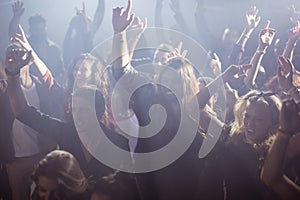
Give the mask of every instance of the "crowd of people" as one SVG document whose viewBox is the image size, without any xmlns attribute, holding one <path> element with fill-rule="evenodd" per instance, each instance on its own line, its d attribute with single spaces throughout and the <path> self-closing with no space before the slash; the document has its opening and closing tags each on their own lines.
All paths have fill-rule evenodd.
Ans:
<svg viewBox="0 0 300 200">
<path fill-rule="evenodd" d="M 61 48 L 47 37 L 46 18 L 39 14 L 32 15 L 29 19 L 29 37 L 24 31 L 20 23 L 24 10 L 24 4 L 18 0 L 12 4 L 13 17 L 9 24 L 9 37 L 10 43 L 5 52 L 5 59 L 0 65 L 0 199 L 7 200 L 69 200 L 74 199 L 107 200 L 120 200 L 233 199 L 300 199 L 300 87 L 299 52 L 297 42 L 300 37 L 300 12 L 292 5 L 290 9 L 293 26 L 288 30 L 286 38 L 276 38 L 276 30 L 271 27 L 272 22 L 267 20 L 255 43 L 249 44 L 262 20 L 258 8 L 254 6 L 246 11 L 246 25 L 242 31 L 226 28 L 222 37 L 216 39 L 211 33 L 204 16 L 205 4 L 203 0 L 196 0 L 195 24 L 198 32 L 197 37 L 190 33 L 180 7 L 180 0 L 169 0 L 176 23 L 174 29 L 192 37 L 206 49 L 209 62 L 204 66 L 197 66 L 189 60 L 189 54 L 199 54 L 193 49 L 184 49 L 185 43 L 173 38 L 171 33 L 158 31 L 153 37 L 165 37 L 165 42 L 154 48 L 139 48 L 147 45 L 147 19 L 141 20 L 132 10 L 133 0 L 127 0 L 127 7 L 115 7 L 112 11 L 112 23 L 113 35 L 109 51 L 105 53 L 94 50 L 93 39 L 104 18 L 105 0 L 99 0 L 93 19 L 87 16 L 84 4 L 82 10 L 77 9 L 75 16 L 71 20 Z M 118 157 L 100 141 L 103 137 L 98 136 L 92 125 L 91 113 L 95 114 L 96 122 L 108 140 L 127 154 Z M 156 0 L 155 25 L 163 28 L 162 0 Z M 161 152 L 166 154 L 157 160 L 139 158 L 149 152 Z M 178 157 L 162 167 L 150 168 L 158 163 L 167 163 L 179 148 L 183 150 Z M 162 112 L 152 113 L 151 109 L 157 105 L 163 106 L 166 117 L 161 126 Z M 111 159 L 113 165 L 103 162 L 95 152 Z M 209 150 L 203 154 L 203 146 L 212 141 Z M 246 45 L 257 47 L 252 56 Z M 267 59 L 270 66 L 262 66 L 262 58 Z M 159 130 L 147 128 L 151 124 Z M 88 144 L 83 135 L 93 142 Z M 159 151 L 168 145 L 168 151 Z M 93 96 L 93 105 L 88 99 Z M 269 68 L 278 69 L 269 72 Z M 130 94 L 129 101 L 126 94 Z"/>
</svg>

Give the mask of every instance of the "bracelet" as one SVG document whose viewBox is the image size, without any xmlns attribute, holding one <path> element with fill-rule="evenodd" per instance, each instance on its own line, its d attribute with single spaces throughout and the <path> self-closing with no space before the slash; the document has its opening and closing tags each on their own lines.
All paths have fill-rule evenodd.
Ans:
<svg viewBox="0 0 300 200">
<path fill-rule="evenodd" d="M 290 139 L 291 137 L 292 136 L 284 132 L 280 129 L 277 130 L 277 135 L 282 137 L 286 139 Z"/>
<path fill-rule="evenodd" d="M 263 55 L 267 52 L 264 50 L 258 50 L 255 52 L 261 55 Z"/>
<path fill-rule="evenodd" d="M 7 76 L 12 77 L 16 77 L 20 76 L 20 70 L 13 72 L 9 71 L 6 67 L 5 69 L 5 72 Z"/>
<path fill-rule="evenodd" d="M 249 35 L 245 34 L 243 34 L 244 37 L 248 39 L 250 38 Z"/>
</svg>

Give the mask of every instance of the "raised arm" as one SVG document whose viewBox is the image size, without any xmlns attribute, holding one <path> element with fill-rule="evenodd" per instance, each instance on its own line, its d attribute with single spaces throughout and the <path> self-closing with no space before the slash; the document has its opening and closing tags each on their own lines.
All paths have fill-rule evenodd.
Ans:
<svg viewBox="0 0 300 200">
<path fill-rule="evenodd" d="M 255 7 L 251 7 L 246 13 L 246 20 L 247 24 L 238 40 L 237 40 L 236 44 L 233 49 L 229 59 L 229 64 L 239 64 L 243 54 L 245 46 L 252 33 L 258 25 L 260 21 L 261 17 L 259 16 L 258 15 L 259 10 L 254 6 Z"/>
<path fill-rule="evenodd" d="M 259 10 L 255 7 L 257 6 L 253 6 L 253 7 L 246 11 L 246 19 L 247 23 L 246 26 L 243 31 L 240 37 L 237 42 L 237 44 L 243 47 L 245 47 L 246 43 L 250 37 L 252 33 L 258 25 L 260 21 L 261 17 L 259 16 L 258 15 Z"/>
<path fill-rule="evenodd" d="M 14 37 L 28 52 L 32 52 L 31 53 L 33 63 L 37 69 L 40 74 L 42 78 L 43 82 L 47 84 L 50 89 L 52 87 L 54 83 L 54 79 L 50 71 L 44 62 L 40 59 L 31 46 L 27 39 L 23 29 L 20 24 L 18 26 L 20 34 L 16 34 Z"/>
<path fill-rule="evenodd" d="M 236 81 L 236 79 L 242 79 L 246 76 L 245 72 L 252 66 L 250 65 L 242 65 L 238 66 L 236 65 L 232 65 L 229 67 L 222 73 L 206 86 L 200 90 L 197 94 L 198 103 L 200 108 L 204 108 L 210 98 L 218 89 L 222 89 L 222 86 L 226 83 Z"/>
<path fill-rule="evenodd" d="M 288 100 L 283 103 L 282 108 L 280 114 L 280 126 L 277 132 L 276 137 L 271 147 L 265 160 L 263 168 L 261 173 L 261 177 L 264 183 L 270 187 L 284 199 L 300 199 L 300 187 L 288 178 L 284 173 L 284 162 L 287 148 L 291 137 L 299 131 L 300 127 L 299 120 L 300 122 L 299 109 L 299 103 L 298 105 L 292 100 Z"/>
<path fill-rule="evenodd" d="M 130 55 L 130 59 L 133 57 L 134 51 L 140 39 L 140 38 L 145 30 L 147 26 L 147 18 L 143 19 L 145 20 L 143 22 L 139 17 L 135 17 L 135 18 L 132 24 L 128 30 L 128 46 Z"/>
<path fill-rule="evenodd" d="M 13 15 L 13 16 L 9 24 L 9 38 L 10 38 L 15 35 L 15 34 L 19 32 L 18 24 L 20 24 L 20 19 L 24 12 L 23 2 L 19 1 L 17 1 L 12 5 Z"/>
<path fill-rule="evenodd" d="M 10 102 L 14 115 L 17 116 L 25 109 L 28 103 L 21 88 L 20 81 L 20 69 L 28 65 L 32 56 L 31 57 L 31 52 L 24 49 L 8 49 L 6 53 L 5 64 L 6 66 L 5 71 L 6 71 L 8 87 L 7 90 L 10 101 Z"/>
<path fill-rule="evenodd" d="M 287 59 L 282 56 L 280 56 L 278 60 L 279 67 L 278 68 L 277 76 L 278 78 L 279 88 L 291 97 L 292 97 L 295 102 L 298 103 L 300 102 L 300 94 L 297 87 L 293 84 L 293 79 L 294 67 L 292 63 L 289 59 Z"/>
<path fill-rule="evenodd" d="M 296 22 L 296 24 L 293 28 L 288 31 L 288 40 L 285 47 L 283 52 L 283 56 L 288 59 L 291 60 L 293 59 L 293 55 L 294 49 L 296 45 L 298 38 L 299 40 L 300 34 L 300 23 L 298 19 Z"/>
<path fill-rule="evenodd" d="M 126 31 L 130 26 L 132 23 L 134 19 L 135 14 L 131 12 L 132 4 L 132 0 L 128 0 L 128 4 L 126 9 L 120 7 L 116 7 L 113 9 L 112 22 L 114 33 L 113 39 L 112 56 L 113 58 L 112 63 L 113 69 L 119 69 L 127 66 L 130 62 L 130 56 L 127 41 L 126 35 Z"/>
<path fill-rule="evenodd" d="M 255 82 L 259 69 L 261 62 L 262 59 L 268 47 L 272 42 L 273 39 L 275 35 L 275 30 L 270 28 L 269 27 L 270 21 L 268 21 L 266 27 L 260 32 L 258 40 L 258 45 L 257 49 L 251 59 L 250 64 L 252 64 L 253 67 L 248 70 L 246 74 L 248 74 L 247 75 L 244 80 L 245 85 L 252 89 L 254 88 L 256 84 Z"/>
<path fill-rule="evenodd" d="M 94 36 L 103 21 L 105 12 L 105 0 L 98 0 L 98 3 L 97 8 L 94 15 L 91 27 L 91 32 L 92 36 Z"/>
</svg>

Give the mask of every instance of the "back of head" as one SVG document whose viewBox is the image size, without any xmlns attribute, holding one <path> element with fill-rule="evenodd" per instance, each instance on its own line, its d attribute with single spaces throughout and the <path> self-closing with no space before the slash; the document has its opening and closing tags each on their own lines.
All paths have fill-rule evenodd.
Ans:
<svg viewBox="0 0 300 200">
<path fill-rule="evenodd" d="M 70 153 L 65 151 L 59 150 L 55 150 L 46 155 L 38 164 L 32 175 L 32 179 L 37 183 L 40 176 L 48 177 L 54 180 L 58 183 L 59 187 L 64 194 L 73 195 L 84 193 L 86 191 L 88 184 L 87 180 L 84 175 L 75 157 Z"/>
<path fill-rule="evenodd" d="M 28 20 L 28 22 L 30 26 L 34 26 L 38 24 L 42 24 L 46 25 L 46 19 L 40 14 L 35 14 L 31 16 L 30 16 Z"/>
</svg>

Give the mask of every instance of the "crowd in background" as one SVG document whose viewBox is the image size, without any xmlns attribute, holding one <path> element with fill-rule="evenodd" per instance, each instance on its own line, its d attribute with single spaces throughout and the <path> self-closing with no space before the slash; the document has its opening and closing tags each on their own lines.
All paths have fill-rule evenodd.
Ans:
<svg viewBox="0 0 300 200">
<path fill-rule="evenodd" d="M 90 199 L 94 200 L 109 199 L 113 200 L 196 199 L 300 199 L 300 133 L 300 50 L 297 44 L 300 36 L 300 8 L 289 5 L 290 18 L 285 23 L 291 26 L 286 30 L 274 30 L 271 20 L 261 17 L 262 10 L 254 5 L 244 12 L 244 19 L 235 19 L 245 23 L 243 30 L 236 29 L 234 23 L 226 25 L 222 36 L 216 37 L 205 14 L 206 10 L 205 0 L 195 0 L 194 21 L 187 21 L 181 8 L 184 1 L 170 0 L 169 4 L 176 24 L 165 24 L 162 0 L 156 0 L 154 22 L 156 28 L 149 40 L 147 20 L 136 15 L 133 8 L 134 0 L 127 0 L 127 7 L 115 7 L 112 11 L 111 27 L 114 35 L 104 48 L 93 43 L 96 34 L 100 34 L 106 8 L 104 0 L 99 0 L 93 18 L 87 15 L 84 3 L 71 19 L 62 44 L 56 44 L 47 33 L 47 20 L 40 14 L 33 13 L 28 20 L 28 34 L 23 30 L 22 17 L 26 8 L 26 2 L 15 1 L 12 5 L 12 18 L 9 23 L 8 35 L 0 35 L 9 42 L 0 65 L 0 200 L 42 199 Z M 120 168 L 128 163 L 133 166 L 143 165 L 147 167 L 158 161 L 144 160 L 139 164 L 138 154 L 156 151 L 173 142 L 177 137 L 183 117 L 186 127 L 177 145 L 189 144 L 178 158 L 166 166 L 149 172 L 123 171 L 101 162 L 93 152 L 110 154 Z M 97 124 L 112 143 L 128 153 L 124 158 L 116 157 L 97 140 L 102 139 L 89 132 L 92 120 L 88 116 L 95 111 Z M 166 120 L 155 135 L 145 127 L 150 124 L 159 127 L 161 114 L 150 116 L 149 111 L 151 107 L 158 104 L 165 108 Z M 211 150 L 201 157 L 199 153 L 207 141 L 215 141 Z M 80 136 L 88 133 L 94 142 L 88 146 Z M 192 48 L 185 43 L 187 38 L 204 48 Z M 139 83 L 145 83 L 132 92 L 128 103 L 125 96 Z M 159 38 L 160 44 L 152 48 L 152 38 Z M 120 92 L 113 94 L 118 82 L 122 82 Z M 94 96 L 94 104 L 90 105 L 87 96 Z M 180 147 L 170 145 L 170 153 L 174 152 Z M 161 30 L 170 26 L 174 31 Z M 196 27 L 197 33 L 190 30 L 191 26 Z M 139 66 L 148 67 L 145 72 Z"/>
</svg>

